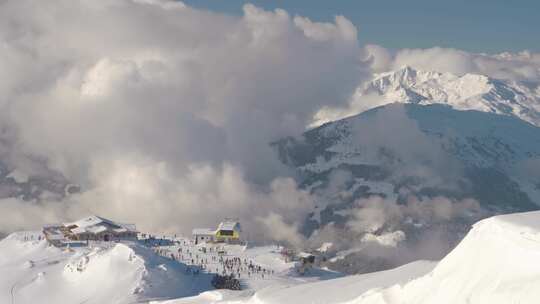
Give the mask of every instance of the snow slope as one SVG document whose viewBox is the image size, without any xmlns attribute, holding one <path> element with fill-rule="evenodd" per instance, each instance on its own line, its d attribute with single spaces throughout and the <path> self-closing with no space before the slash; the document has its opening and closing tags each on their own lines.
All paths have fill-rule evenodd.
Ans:
<svg viewBox="0 0 540 304">
<path fill-rule="evenodd" d="M 465 239 L 428 274 L 417 279 L 401 287 L 397 285 L 376 293 L 363 295 L 351 303 L 382 303 L 386 304 L 401 303 L 413 303 L 417 304 L 426 303 L 537 303 L 540 298 L 540 234 L 540 212 L 525 213 L 496 216 L 477 223 Z"/>
<path fill-rule="evenodd" d="M 307 303 L 313 304 L 336 303 L 342 303 L 356 299 L 359 295 L 372 290 L 374 287 L 381 288 L 388 287 L 393 285 L 407 282 L 414 278 L 425 274 L 432 270 L 435 264 L 434 262 L 424 261 L 418 261 L 390 270 L 329 280 L 292 286 L 282 286 L 275 288 L 268 288 L 260 291 L 255 294 L 249 303 L 260 303 L 269 304 L 292 303 L 298 304 Z"/>
<path fill-rule="evenodd" d="M 320 269 L 314 269 L 305 276 L 299 276 L 294 270 L 295 262 L 288 262 L 283 259 L 280 246 L 264 246 L 248 248 L 240 245 L 194 243 L 191 239 L 183 238 L 168 238 L 147 242 L 143 240 L 119 243 L 99 242 L 92 242 L 88 245 L 71 242 L 71 248 L 61 249 L 50 246 L 41 237 L 40 232 L 17 232 L 0 241 L 0 303 L 36 303 L 36 299 L 40 299 L 38 303 L 89 303 L 112 304 L 162 302 L 192 301 L 205 303 L 228 298 L 249 298 L 258 290 L 270 287 L 299 285 L 304 283 L 331 279 L 342 276 L 341 274 Z M 222 273 L 224 269 L 218 258 L 229 259 L 237 258 L 261 267 L 265 272 L 260 271 L 248 273 L 246 264 L 237 274 L 238 267 L 232 270 L 236 275 L 241 274 L 241 282 L 244 290 L 240 292 L 214 290 L 210 283 L 214 273 Z M 200 272 L 194 274 L 193 270 L 200 266 L 200 260 L 207 260 Z"/>
<path fill-rule="evenodd" d="M 77 248 L 67 251 L 47 246 L 45 242 L 37 240 L 37 233 L 24 232 L 13 234 L 0 242 L 0 303 L 110 303 L 199 304 L 206 303 L 267 304 L 289 303 L 300 304 L 366 304 L 491 303 L 538 303 L 540 294 L 540 211 L 498 216 L 478 222 L 459 245 L 440 262 L 417 261 L 391 270 L 359 275 L 323 280 L 313 277 L 302 278 L 287 273 L 283 261 L 278 261 L 268 248 L 256 248 L 245 255 L 282 267 L 284 271 L 274 279 L 260 280 L 264 284 L 241 291 L 211 290 L 204 275 L 194 276 L 185 274 L 181 264 L 158 256 L 151 250 L 139 244 L 120 244 L 90 248 Z"/>
<path fill-rule="evenodd" d="M 84 247 L 74 248 L 68 251 L 49 246 L 45 240 L 37 241 L 39 232 L 21 232 L 12 234 L 0 242 L 0 303 L 67 303 L 131 303 L 153 299 L 174 298 L 195 295 L 210 288 L 210 275 L 200 275 L 195 279 L 185 274 L 183 265 L 156 255 L 152 250 L 135 243 L 104 245 L 91 248 Z"/>
<path fill-rule="evenodd" d="M 220 303 L 275 304 L 279 303 L 310 304 L 422 304 L 466 303 L 475 304 L 537 303 L 540 296 L 540 223 L 540 211 L 491 217 L 476 224 L 464 240 L 447 256 L 438 263 L 422 261 L 411 263 L 392 270 L 291 286 L 278 286 L 265 288 L 248 297 L 242 293 L 233 294 L 216 291 L 187 299 L 182 299 L 166 302 L 171 304 L 190 303 Z"/>
</svg>

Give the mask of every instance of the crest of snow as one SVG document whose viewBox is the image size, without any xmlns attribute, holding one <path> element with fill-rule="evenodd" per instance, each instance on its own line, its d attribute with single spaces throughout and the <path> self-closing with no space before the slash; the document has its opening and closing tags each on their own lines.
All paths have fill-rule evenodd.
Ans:
<svg viewBox="0 0 540 304">
<path fill-rule="evenodd" d="M 372 293 L 366 293 L 350 303 L 374 303 L 387 304 L 400 303 L 404 304 L 413 303 L 536 303 L 540 297 L 540 266 L 537 262 L 540 258 L 540 212 L 523 213 L 499 216 L 487 219 L 477 223 L 463 241 L 434 268 L 430 273 L 402 286 L 398 285 Z"/>
</svg>

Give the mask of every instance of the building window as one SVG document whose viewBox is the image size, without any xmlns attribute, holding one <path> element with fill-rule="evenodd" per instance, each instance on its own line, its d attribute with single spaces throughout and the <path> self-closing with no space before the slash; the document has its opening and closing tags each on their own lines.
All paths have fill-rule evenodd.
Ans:
<svg viewBox="0 0 540 304">
<path fill-rule="evenodd" d="M 220 233 L 220 235 L 225 236 L 233 236 L 233 231 L 229 230 L 221 230 Z"/>
</svg>

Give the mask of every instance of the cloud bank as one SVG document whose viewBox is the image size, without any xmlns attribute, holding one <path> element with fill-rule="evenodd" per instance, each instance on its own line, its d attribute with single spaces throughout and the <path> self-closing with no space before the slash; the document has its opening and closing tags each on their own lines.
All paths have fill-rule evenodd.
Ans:
<svg viewBox="0 0 540 304">
<path fill-rule="evenodd" d="M 69 180 L 82 186 L 82 192 L 60 201 L 44 200 L 19 206 L 12 200 L 0 203 L 6 216 L 0 230 L 10 230 L 39 225 L 44 222 L 72 219 L 90 213 L 97 213 L 117 220 L 138 222 L 141 229 L 188 232 L 197 225 L 212 225 L 225 216 L 239 217 L 256 235 L 279 224 L 280 237 L 298 240 L 293 223 L 302 219 L 311 207 L 309 194 L 298 189 L 289 172 L 277 160 L 268 143 L 283 136 L 302 132 L 314 113 L 323 105 L 339 105 L 345 103 L 356 87 L 369 73 L 369 66 L 361 60 L 363 51 L 358 42 L 356 28 L 345 17 L 337 16 L 334 23 L 318 23 L 299 16 L 293 17 L 283 10 L 267 11 L 251 5 L 244 5 L 244 15 L 236 17 L 193 9 L 177 1 L 105 0 L 100 1 L 62 0 L 39 2 L 22 0 L 0 2 L 0 100 L 2 136 L 11 139 L 5 149 L 20 156 L 6 161 L 11 168 L 26 168 L 29 175 L 40 174 L 27 165 L 30 159 L 40 159 L 47 169 L 62 173 Z"/>
<path fill-rule="evenodd" d="M 425 49 L 410 49 L 390 50 L 378 45 L 366 45 L 363 49 L 364 60 L 369 64 L 372 71 L 376 77 L 382 73 L 395 71 L 408 66 L 420 71 L 429 72 L 449 73 L 458 76 L 463 76 L 467 74 L 489 76 L 490 78 L 506 80 L 512 82 L 517 82 L 540 97 L 540 54 L 529 51 L 524 51 L 517 53 L 485 54 L 479 53 L 472 53 L 456 49 L 436 47 Z M 366 91 L 364 84 L 359 84 L 356 95 L 350 97 L 347 106 L 335 106 L 331 105 L 325 106 L 314 116 L 311 126 L 317 126 L 321 124 L 357 114 L 375 107 L 383 105 L 397 100 L 388 100 L 376 92 Z"/>
<path fill-rule="evenodd" d="M 50 1 L 0 1 L 0 155 L 8 171 L 19 168 L 31 176 L 50 176 L 54 171 L 82 187 L 82 192 L 63 199 L 44 197 L 40 201 L 26 202 L 14 198 L 0 201 L 0 231 L 39 227 L 41 223 L 70 220 L 92 213 L 122 221 L 136 222 L 142 230 L 189 233 L 194 226 L 213 225 L 224 217 L 239 217 L 253 238 L 262 239 L 268 236 L 295 244 L 305 241 L 298 231 L 299 224 L 313 209 L 313 195 L 298 188 L 290 171 L 280 164 L 268 143 L 280 138 L 303 132 L 320 108 L 346 108 L 357 87 L 374 73 L 391 70 L 406 64 L 430 70 L 448 71 L 459 74 L 472 72 L 516 80 L 539 80 L 540 56 L 534 53 L 487 55 L 442 48 L 391 51 L 375 45 L 360 46 L 356 27 L 343 16 L 336 16 L 334 23 L 320 23 L 301 16 L 291 16 L 283 10 L 268 11 L 246 4 L 240 17 L 194 9 L 177 1 L 155 0 L 58 0 Z M 410 157 L 416 157 L 417 151 L 410 150 Z"/>
<path fill-rule="evenodd" d="M 485 75 L 491 77 L 499 79 L 506 79 L 520 81 L 540 81 L 540 53 L 536 53 L 529 51 L 525 51 L 517 53 L 486 54 L 480 53 L 472 53 L 456 49 L 436 47 L 425 49 L 403 49 L 392 51 L 377 45 L 367 45 L 365 48 L 367 57 L 370 61 L 374 72 L 384 72 L 396 70 L 404 66 L 410 66 L 417 69 L 428 71 L 447 72 L 460 76 L 468 73 Z"/>
</svg>

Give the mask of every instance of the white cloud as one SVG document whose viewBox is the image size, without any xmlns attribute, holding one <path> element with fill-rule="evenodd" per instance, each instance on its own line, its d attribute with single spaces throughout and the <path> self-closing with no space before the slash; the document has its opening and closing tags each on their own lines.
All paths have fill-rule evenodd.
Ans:
<svg viewBox="0 0 540 304">
<path fill-rule="evenodd" d="M 394 51 L 388 50 L 376 45 L 367 45 L 366 50 L 367 58 L 370 58 L 372 62 L 372 68 L 377 72 L 383 72 L 395 70 L 405 66 L 410 66 L 414 68 L 427 71 L 448 72 L 460 76 L 468 73 L 486 75 L 494 78 L 527 81 L 540 81 L 540 54 L 528 51 L 516 53 L 503 53 L 494 55 L 478 53 L 472 53 L 456 49 L 436 47 L 424 49 L 402 49 Z"/>
<path fill-rule="evenodd" d="M 156 0 L 60 0 L 41 2 L 22 0 L 0 3 L 0 110 L 2 129 L 9 131 L 12 145 L 6 148 L 43 160 L 50 168 L 60 171 L 71 180 L 83 186 L 83 192 L 62 202 L 44 202 L 19 208 L 12 202 L 1 205 L 21 217 L 28 217 L 29 224 L 52 220 L 72 219 L 87 213 L 96 213 L 127 221 L 135 221 L 147 229 L 188 231 L 194 226 L 210 224 L 225 216 L 238 216 L 255 230 L 255 217 L 267 223 L 290 225 L 302 219 L 312 207 L 310 196 L 298 188 L 277 160 L 268 143 L 283 136 L 302 132 L 314 113 L 323 105 L 338 105 L 346 102 L 358 82 L 368 74 L 368 66 L 360 60 L 362 51 L 358 44 L 356 27 L 339 15 L 334 23 L 319 24 L 298 16 L 293 18 L 285 10 L 266 11 L 252 5 L 244 5 L 244 16 L 236 17 L 194 9 L 176 1 Z M 42 209 L 50 210 L 50 215 L 37 220 Z M 267 219 L 272 214 L 278 215 L 281 221 Z"/>
<path fill-rule="evenodd" d="M 408 66 L 421 71 L 432 72 L 449 73 L 459 76 L 470 74 L 486 75 L 492 78 L 514 81 L 524 81 L 531 85 L 531 90 L 540 92 L 540 54 L 527 51 L 516 53 L 504 53 L 493 55 L 467 52 L 462 50 L 447 48 L 436 47 L 424 49 L 410 49 L 390 50 L 378 45 L 365 45 L 363 54 L 363 59 L 368 63 L 375 74 L 394 71 Z M 365 92 L 363 83 L 358 83 L 356 94 L 351 97 L 346 105 L 324 105 L 314 116 L 310 126 L 314 127 L 327 122 L 358 114 L 369 109 L 397 101 L 373 92 Z"/>
<path fill-rule="evenodd" d="M 412 221 L 417 224 L 428 226 L 435 224 L 447 222 L 457 218 L 463 219 L 481 213 L 480 204 L 475 199 L 452 200 L 445 197 L 437 196 L 432 198 L 409 195 L 405 203 L 400 204 L 396 201 L 378 196 L 373 196 L 356 201 L 352 219 L 347 222 L 347 226 L 354 231 L 360 233 L 369 233 L 391 231 L 402 225 L 406 221 Z"/>
<path fill-rule="evenodd" d="M 357 29 L 345 17 L 337 16 L 334 23 L 318 23 L 300 16 L 291 17 L 285 10 L 266 11 L 252 5 L 245 5 L 243 16 L 237 17 L 194 9 L 178 1 L 155 0 L 65 0 L 43 1 L 20 0 L 0 2 L 0 153 L 12 168 L 24 163 L 29 175 L 57 170 L 83 187 L 83 192 L 60 202 L 48 201 L 32 204 L 9 200 L 0 202 L 3 230 L 52 221 L 71 219 L 90 213 L 139 223 L 143 229 L 185 232 L 198 225 L 210 225 L 223 216 L 239 216 L 256 235 L 262 228 L 275 227 L 280 239 L 298 243 L 297 225 L 313 208 L 311 196 L 298 188 L 267 143 L 281 137 L 302 132 L 320 107 L 337 108 L 346 106 L 356 88 L 373 70 L 382 71 L 403 64 L 417 65 L 432 69 L 444 69 L 458 73 L 477 71 L 514 78 L 538 79 L 539 55 L 531 53 L 490 56 L 443 49 L 389 51 L 377 46 L 359 47 Z"/>
</svg>

